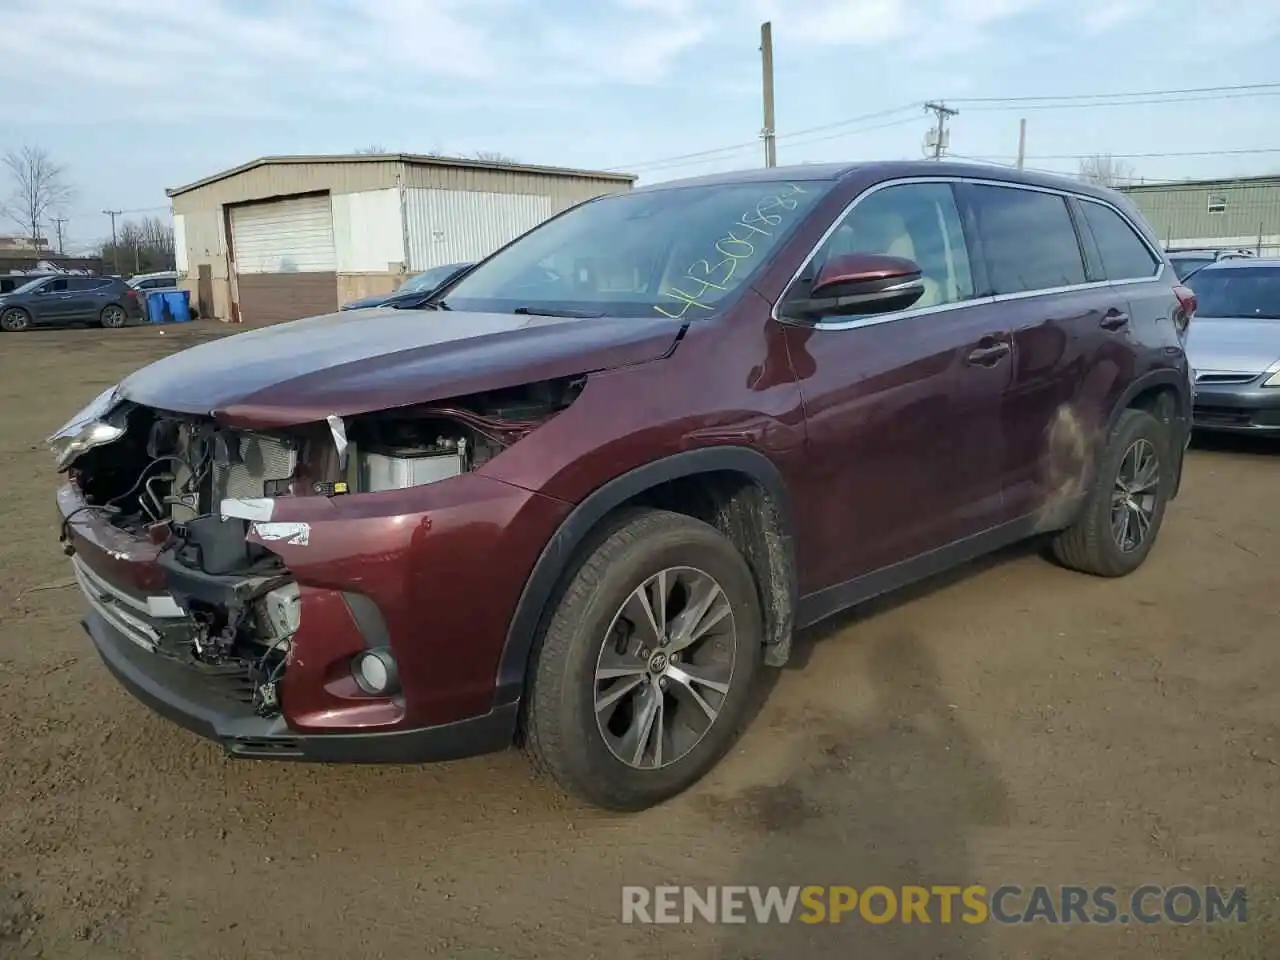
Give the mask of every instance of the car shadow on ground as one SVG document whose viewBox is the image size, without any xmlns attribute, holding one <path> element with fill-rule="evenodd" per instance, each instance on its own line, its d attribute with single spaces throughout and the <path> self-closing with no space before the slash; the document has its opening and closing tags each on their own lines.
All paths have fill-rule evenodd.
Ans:
<svg viewBox="0 0 1280 960">
<path fill-rule="evenodd" d="M 1202 431 L 1195 431 L 1192 437 L 1192 448 L 1208 452 L 1231 453 L 1280 457 L 1280 437 L 1265 437 L 1246 434 L 1216 433 L 1206 433 Z"/>
<path fill-rule="evenodd" d="M 751 886 L 838 885 L 856 888 L 860 897 L 870 886 L 887 888 L 899 902 L 889 922 L 871 922 L 855 907 L 836 923 L 828 915 L 816 923 L 725 926 L 717 956 L 722 960 L 793 957 L 960 958 L 995 956 L 982 927 L 962 920 L 966 908 L 956 896 L 950 922 L 944 922 L 938 897 L 931 896 L 926 907 L 930 923 L 901 923 L 901 891 L 904 886 L 964 886 L 983 882 L 974 872 L 967 842 L 974 830 L 1008 824 L 1010 800 L 996 765 L 970 734 L 940 691 L 940 677 L 927 645 L 912 633 L 877 627 L 874 621 L 886 611 L 1040 549 L 1035 541 L 1012 548 L 867 603 L 798 634 L 790 669 L 809 670 L 816 646 L 853 626 L 866 627 L 861 659 L 874 700 L 865 710 L 807 710 L 797 725 L 801 740 L 772 784 L 754 786 L 734 804 L 742 815 L 739 829 L 750 832 L 747 855 L 729 883 Z M 871 918 L 883 917 L 888 902 L 883 891 L 870 898 Z"/>
</svg>

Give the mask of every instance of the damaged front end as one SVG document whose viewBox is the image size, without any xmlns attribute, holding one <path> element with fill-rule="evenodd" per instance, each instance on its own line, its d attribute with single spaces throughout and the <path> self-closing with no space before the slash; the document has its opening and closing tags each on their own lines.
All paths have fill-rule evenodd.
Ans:
<svg viewBox="0 0 1280 960">
<path fill-rule="evenodd" d="M 112 671 L 153 707 L 242 755 L 291 756 L 290 696 L 309 726 L 342 725 L 345 710 L 357 725 L 397 725 L 407 716 L 377 583 L 363 581 L 358 564 L 378 565 L 380 555 L 362 546 L 354 559 L 332 557 L 333 550 L 311 551 L 313 529 L 326 523 L 353 542 L 380 534 L 407 556 L 412 530 L 398 531 L 413 510 L 386 498 L 472 473 L 574 401 L 584 378 L 564 378 L 433 403 L 261 431 L 234 430 L 214 418 L 158 410 L 106 392 L 48 441 L 68 482 L 59 493 L 62 540 L 92 611 L 88 628 Z M 358 532 L 327 503 L 356 503 L 366 494 L 375 495 L 371 521 Z M 181 718 L 160 705 L 178 687 L 185 692 Z M 103 644 L 125 638 L 112 662 Z M 336 575 L 332 564 L 340 562 L 357 572 Z"/>
</svg>

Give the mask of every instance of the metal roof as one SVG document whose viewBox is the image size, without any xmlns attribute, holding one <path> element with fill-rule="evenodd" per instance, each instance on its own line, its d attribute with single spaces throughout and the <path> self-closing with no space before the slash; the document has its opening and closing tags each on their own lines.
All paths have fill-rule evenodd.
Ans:
<svg viewBox="0 0 1280 960">
<path fill-rule="evenodd" d="M 1171 181 L 1159 183 L 1143 184 L 1132 184 L 1116 187 L 1122 192 L 1128 193 L 1145 192 L 1164 192 L 1187 189 L 1224 188 L 1247 186 L 1280 185 L 1280 175 L 1270 174 L 1216 179 Z"/>
<path fill-rule="evenodd" d="M 262 157 L 182 186 L 166 189 L 166 195 L 171 198 L 263 166 L 299 164 L 347 164 L 399 162 L 413 165 L 479 169 L 573 178 L 604 180 L 634 184 L 638 175 L 611 171 L 596 171 L 517 163 L 502 163 L 461 158 L 399 153 L 382 154 L 308 155 L 286 155 Z"/>
</svg>

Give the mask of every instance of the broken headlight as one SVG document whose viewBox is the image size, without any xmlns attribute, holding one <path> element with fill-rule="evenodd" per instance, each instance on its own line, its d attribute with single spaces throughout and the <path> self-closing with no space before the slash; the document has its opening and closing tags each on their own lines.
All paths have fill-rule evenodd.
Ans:
<svg viewBox="0 0 1280 960">
<path fill-rule="evenodd" d="M 124 434 L 124 426 L 107 422 L 105 418 L 116 408 L 119 399 L 117 385 L 103 392 L 46 440 L 54 454 L 58 469 L 63 470 L 76 458 L 91 449 L 114 441 Z"/>
</svg>

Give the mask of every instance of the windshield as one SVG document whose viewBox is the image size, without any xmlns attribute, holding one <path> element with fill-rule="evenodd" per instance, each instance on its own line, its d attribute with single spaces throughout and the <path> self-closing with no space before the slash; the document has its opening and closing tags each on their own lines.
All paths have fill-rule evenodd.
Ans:
<svg viewBox="0 0 1280 960">
<path fill-rule="evenodd" d="M 1280 267 L 1234 267 L 1224 269 L 1204 270 L 1195 275 L 1193 285 L 1197 300 L 1195 315 L 1197 319 L 1217 317 L 1267 319 L 1272 320 L 1280 319 Z"/>
<path fill-rule="evenodd" d="M 434 289 L 450 277 L 459 267 L 455 264 L 449 264 L 430 269 L 411 278 L 395 291 L 396 295 L 407 293 L 428 292 Z"/>
<path fill-rule="evenodd" d="M 767 181 L 687 187 L 610 195 L 583 204 L 533 230 L 471 272 L 448 291 L 446 304 L 451 309 L 584 315 L 702 317 L 747 281 L 831 185 L 825 182 Z"/>
</svg>

